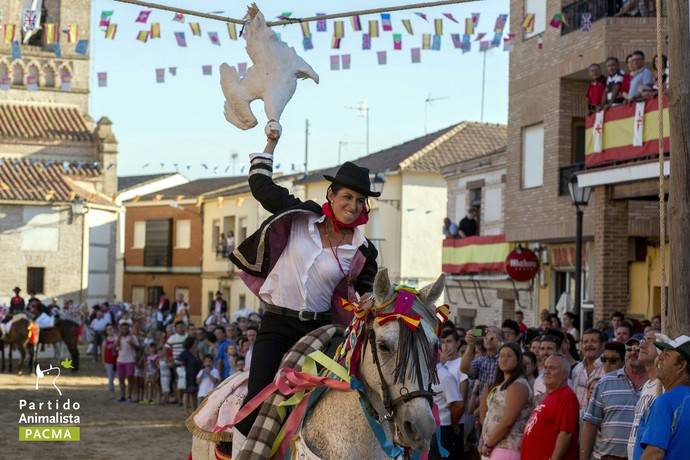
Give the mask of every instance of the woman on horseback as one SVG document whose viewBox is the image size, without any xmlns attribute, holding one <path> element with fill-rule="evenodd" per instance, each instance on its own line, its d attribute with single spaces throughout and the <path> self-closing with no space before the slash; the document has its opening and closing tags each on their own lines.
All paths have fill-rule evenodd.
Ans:
<svg viewBox="0 0 690 460">
<path fill-rule="evenodd" d="M 368 221 L 367 197 L 381 195 L 370 190 L 369 170 L 346 161 L 334 176 L 323 176 L 331 183 L 326 194 L 327 202 L 322 205 L 310 200 L 302 201 L 272 181 L 273 155 L 279 136 L 270 132 L 264 153 L 252 154 L 248 180 L 252 194 L 272 216 L 262 223 L 258 231 L 251 235 L 232 252 L 230 259 L 242 271 L 241 276 L 249 288 L 260 298 L 264 313 L 256 341 L 253 346 L 246 402 L 250 400 L 273 380 L 283 356 L 302 336 L 323 325 L 333 323 L 349 324 L 350 314 L 339 307 L 339 298 L 355 300 L 355 292 L 362 294 L 370 292 L 377 269 L 377 251 L 359 227 Z M 246 437 L 258 413 L 258 409 L 236 426 Z"/>
</svg>

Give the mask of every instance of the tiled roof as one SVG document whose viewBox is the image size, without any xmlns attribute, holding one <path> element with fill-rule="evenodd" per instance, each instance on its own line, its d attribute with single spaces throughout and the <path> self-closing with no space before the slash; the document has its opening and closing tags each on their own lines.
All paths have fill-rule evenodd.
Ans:
<svg viewBox="0 0 690 460">
<path fill-rule="evenodd" d="M 118 192 L 122 191 L 141 184 L 150 182 L 172 176 L 178 173 L 174 172 L 169 173 L 153 174 L 146 175 L 124 176 L 119 176 L 117 179 Z"/>
<path fill-rule="evenodd" d="M 22 139 L 64 141 L 77 141 L 90 142 L 95 140 L 95 136 L 88 126 L 86 118 L 76 107 L 66 106 L 51 106 L 9 103 L 2 103 L 0 107 L 0 138 L 11 139 Z"/>
<path fill-rule="evenodd" d="M 357 165 L 368 168 L 371 173 L 376 173 L 400 169 L 418 171 L 440 172 L 441 168 L 450 164 L 484 155 L 506 146 L 506 125 L 472 122 L 462 122 L 429 134 L 354 160 Z M 296 182 L 309 182 L 322 180 L 324 174 L 334 175 L 338 168 L 337 166 L 312 172 L 307 178 Z"/>
<path fill-rule="evenodd" d="M 41 201 L 68 202 L 78 196 L 87 201 L 102 203 L 104 197 L 99 194 L 94 194 L 78 186 L 74 181 L 92 178 L 98 178 L 101 173 L 97 165 L 90 163 L 84 163 L 80 165 L 72 163 L 32 161 L 27 159 L 0 159 L 0 201 Z"/>
<path fill-rule="evenodd" d="M 153 199 L 160 195 L 162 199 L 169 199 L 181 196 L 189 198 L 207 194 L 234 185 L 247 181 L 247 176 L 231 176 L 229 177 L 210 178 L 198 179 L 190 182 L 166 189 L 140 197 L 137 201 L 145 201 Z"/>
</svg>

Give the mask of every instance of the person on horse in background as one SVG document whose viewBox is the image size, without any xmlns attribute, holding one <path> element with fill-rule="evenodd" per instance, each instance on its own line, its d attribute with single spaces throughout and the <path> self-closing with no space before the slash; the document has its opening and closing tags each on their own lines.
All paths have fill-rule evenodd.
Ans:
<svg viewBox="0 0 690 460">
<path fill-rule="evenodd" d="M 11 299 L 8 313 L 2 320 L 0 331 L 4 334 L 9 332 L 11 328 L 11 324 L 25 315 L 26 304 L 23 298 L 19 295 L 21 291 L 20 287 L 15 287 L 13 291 L 15 295 Z"/>
<path fill-rule="evenodd" d="M 359 227 L 368 221 L 367 198 L 381 195 L 371 190 L 369 170 L 347 161 L 338 170 L 335 176 L 323 176 L 331 183 L 326 193 L 326 203 L 320 205 L 313 201 L 302 201 L 273 181 L 273 154 L 279 136 L 271 132 L 263 153 L 252 154 L 248 181 L 252 194 L 272 216 L 262 223 L 260 229 L 241 243 L 230 256 L 230 260 L 243 272 L 241 276 L 249 288 L 260 298 L 264 314 L 252 352 L 247 394 L 244 403 L 250 400 L 273 380 L 284 354 L 304 335 L 324 325 L 334 323 L 347 324 L 352 316 L 339 306 L 339 299 L 356 300 L 355 291 L 361 295 L 371 292 L 377 269 L 377 251 Z M 236 426 L 246 437 L 258 413 L 258 409 Z"/>
</svg>

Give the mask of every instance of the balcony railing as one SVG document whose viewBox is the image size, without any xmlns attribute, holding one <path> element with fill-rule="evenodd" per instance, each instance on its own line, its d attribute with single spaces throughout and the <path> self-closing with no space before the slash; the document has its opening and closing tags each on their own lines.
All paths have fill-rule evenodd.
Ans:
<svg viewBox="0 0 690 460">
<path fill-rule="evenodd" d="M 590 14 L 589 22 L 593 23 L 603 18 L 616 16 L 621 10 L 623 1 L 619 0 L 577 0 L 567 5 L 563 6 L 562 13 L 565 19 L 561 29 L 561 34 L 565 35 L 571 32 L 581 29 L 584 21 L 583 14 Z M 645 16 L 650 17 L 655 15 L 655 11 L 651 10 L 642 11 L 636 10 L 635 16 Z M 639 3 L 635 0 L 629 0 L 635 3 Z"/>
<path fill-rule="evenodd" d="M 580 170 L 584 169 L 584 163 L 576 163 L 570 165 L 559 168 L 559 196 L 569 195 L 569 184 L 574 174 Z"/>
</svg>

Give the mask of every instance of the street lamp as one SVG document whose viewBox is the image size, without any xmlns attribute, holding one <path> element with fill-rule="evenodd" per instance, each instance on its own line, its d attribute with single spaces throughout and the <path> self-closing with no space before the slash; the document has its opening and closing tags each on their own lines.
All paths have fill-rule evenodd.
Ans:
<svg viewBox="0 0 690 460">
<path fill-rule="evenodd" d="M 592 187 L 580 187 L 576 175 L 573 174 L 568 185 L 571 201 L 576 208 L 576 220 L 575 277 L 575 291 L 574 312 L 579 323 L 578 326 L 582 324 L 581 311 L 582 258 L 583 219 L 583 208 L 587 206 L 591 195 Z"/>
<path fill-rule="evenodd" d="M 376 173 L 371 180 L 372 191 L 382 194 L 384 188 L 385 180 L 383 173 L 380 174 Z M 387 204 L 394 206 L 399 211 L 401 206 L 401 201 L 397 199 L 388 199 L 374 198 L 379 202 Z"/>
</svg>

